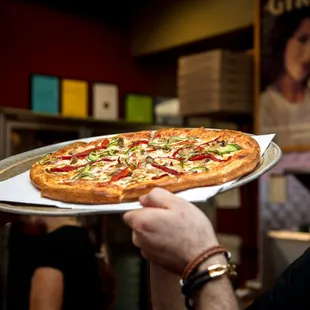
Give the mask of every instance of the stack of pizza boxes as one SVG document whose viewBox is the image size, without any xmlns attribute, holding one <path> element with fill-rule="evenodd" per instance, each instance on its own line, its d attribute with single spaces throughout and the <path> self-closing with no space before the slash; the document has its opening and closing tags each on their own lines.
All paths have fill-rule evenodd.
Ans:
<svg viewBox="0 0 310 310">
<path fill-rule="evenodd" d="M 250 113 L 253 105 L 253 57 L 249 54 L 242 52 L 233 52 L 225 50 L 212 50 L 212 51 L 181 57 L 178 62 L 178 95 L 180 102 L 180 114 L 183 116 L 200 115 L 219 112 Z"/>
</svg>

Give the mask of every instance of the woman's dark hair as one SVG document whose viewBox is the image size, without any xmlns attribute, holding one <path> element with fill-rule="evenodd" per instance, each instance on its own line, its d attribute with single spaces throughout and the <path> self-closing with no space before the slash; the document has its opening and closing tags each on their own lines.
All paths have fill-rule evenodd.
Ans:
<svg viewBox="0 0 310 310">
<path fill-rule="evenodd" d="M 262 45 L 267 45 L 262 47 L 262 49 L 267 49 L 262 54 L 262 68 L 261 83 L 262 89 L 264 89 L 271 84 L 285 71 L 284 64 L 284 54 L 287 42 L 291 38 L 302 22 L 306 18 L 310 18 L 310 8 L 306 7 L 307 8 L 298 9 L 285 13 L 277 17 L 271 30 L 267 40 L 262 39 Z M 265 25 L 263 22 L 263 28 Z"/>
</svg>

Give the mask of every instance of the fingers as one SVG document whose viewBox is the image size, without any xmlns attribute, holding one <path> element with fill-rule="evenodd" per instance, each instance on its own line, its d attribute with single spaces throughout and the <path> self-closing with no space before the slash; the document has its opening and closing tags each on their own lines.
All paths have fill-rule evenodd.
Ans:
<svg viewBox="0 0 310 310">
<path fill-rule="evenodd" d="M 175 196 L 175 195 L 166 190 L 160 188 L 156 188 L 152 190 L 147 194 L 142 196 L 141 196 L 139 200 L 141 204 L 143 207 L 164 208 L 169 208 L 166 206 L 172 207 L 175 202 L 174 201 L 179 199 Z M 133 210 L 135 211 L 130 211 L 126 213 L 123 215 L 123 219 L 127 225 L 128 225 L 132 228 L 133 228 L 135 219 L 140 217 L 142 215 L 140 215 L 142 210 Z"/>
<path fill-rule="evenodd" d="M 143 208 L 143 209 L 131 211 L 124 214 L 123 217 L 124 222 L 133 230 L 141 234 L 143 234 L 153 232 L 157 229 L 165 215 L 161 214 L 163 212 L 167 212 L 166 210 L 155 208 Z"/>
<path fill-rule="evenodd" d="M 149 223 L 152 216 L 149 211 L 149 209 L 138 209 L 140 210 L 136 210 L 130 211 L 124 214 L 123 217 L 124 222 L 132 229 L 139 232 L 143 232 L 149 230 Z"/>
<path fill-rule="evenodd" d="M 123 215 L 123 219 L 126 224 L 132 228 L 133 228 L 134 224 L 134 221 L 135 219 L 138 214 L 136 214 L 140 211 L 138 210 L 136 210 L 127 212 Z"/>
<path fill-rule="evenodd" d="M 135 229 L 135 216 L 138 211 L 139 210 L 135 211 L 128 212 L 123 215 L 123 219 L 124 221 L 128 226 L 132 228 L 132 242 L 136 247 L 140 247 L 140 243 L 138 233 Z"/>
<path fill-rule="evenodd" d="M 136 247 L 140 249 L 141 254 L 145 259 L 150 260 L 154 255 L 150 254 L 152 253 L 143 248 L 142 240 L 138 232 L 133 231 L 132 234 L 132 242 Z"/>
<path fill-rule="evenodd" d="M 132 233 L 132 242 L 135 246 L 139 248 L 141 247 L 140 240 L 138 234 L 138 232 L 137 234 L 134 230 Z"/>
<path fill-rule="evenodd" d="M 180 201 L 180 198 L 179 198 L 170 192 L 166 190 L 159 188 L 155 188 L 148 193 L 148 194 L 141 196 L 139 200 L 142 206 L 145 207 L 161 208 L 170 209 L 177 207 Z"/>
</svg>

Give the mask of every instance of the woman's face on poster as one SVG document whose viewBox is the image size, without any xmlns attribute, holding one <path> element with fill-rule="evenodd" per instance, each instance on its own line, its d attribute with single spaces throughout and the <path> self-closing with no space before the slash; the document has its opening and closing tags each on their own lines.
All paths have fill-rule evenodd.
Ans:
<svg viewBox="0 0 310 310">
<path fill-rule="evenodd" d="M 295 80 L 299 82 L 304 82 L 310 73 L 310 17 L 303 20 L 298 28 L 295 32 L 293 36 L 287 42 L 284 56 L 285 66 L 286 72 Z"/>
</svg>

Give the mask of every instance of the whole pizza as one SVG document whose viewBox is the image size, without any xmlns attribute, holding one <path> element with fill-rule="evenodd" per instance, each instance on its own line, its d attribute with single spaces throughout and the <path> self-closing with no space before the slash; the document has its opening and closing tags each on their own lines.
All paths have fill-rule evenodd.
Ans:
<svg viewBox="0 0 310 310">
<path fill-rule="evenodd" d="M 121 134 L 108 138 L 102 138 L 88 143 L 84 142 L 75 142 L 52 153 L 47 155 L 31 167 L 30 176 L 32 183 L 41 190 L 41 196 L 65 202 L 91 204 L 116 203 L 135 200 L 155 187 L 161 187 L 173 192 L 194 188 L 220 184 L 240 177 L 253 171 L 260 161 L 260 148 L 255 139 L 248 135 L 238 131 L 226 130 L 211 130 L 203 128 L 189 129 L 168 128 L 155 131 L 145 131 Z"/>
</svg>

